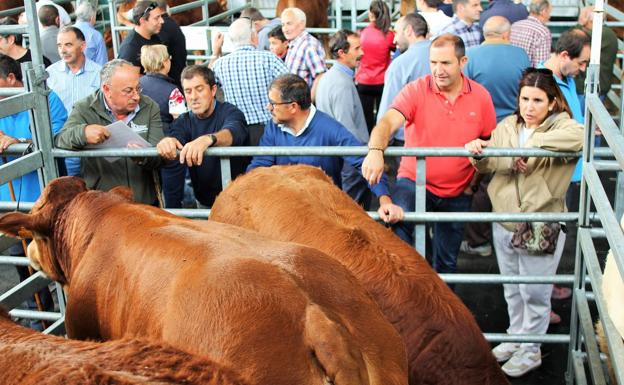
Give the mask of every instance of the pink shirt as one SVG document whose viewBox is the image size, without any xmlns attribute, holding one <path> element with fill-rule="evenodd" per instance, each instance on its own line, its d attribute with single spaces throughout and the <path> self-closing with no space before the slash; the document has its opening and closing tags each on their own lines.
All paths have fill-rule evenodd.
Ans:
<svg viewBox="0 0 624 385">
<path fill-rule="evenodd" d="M 356 74 L 355 79 L 358 84 L 373 85 L 379 85 L 384 84 L 384 76 L 391 60 L 390 52 L 395 48 L 393 41 L 394 37 L 394 33 L 390 31 L 385 35 L 371 23 L 370 25 L 365 28 L 360 32 L 361 44 L 363 55 Z"/>
<path fill-rule="evenodd" d="M 391 107 L 397 110 L 406 118 L 405 135 L 405 147 L 463 147 L 468 142 L 477 138 L 487 139 L 496 125 L 495 110 L 489 93 L 483 86 L 463 76 L 463 88 L 453 104 L 440 92 L 430 75 L 426 75 L 406 85 L 396 97 Z M 469 183 L 475 171 L 466 157 L 427 157 L 426 162 L 426 188 L 435 195 L 446 198 L 459 196 Z M 416 180 L 416 159 L 412 157 L 402 157 L 397 177 Z"/>
</svg>

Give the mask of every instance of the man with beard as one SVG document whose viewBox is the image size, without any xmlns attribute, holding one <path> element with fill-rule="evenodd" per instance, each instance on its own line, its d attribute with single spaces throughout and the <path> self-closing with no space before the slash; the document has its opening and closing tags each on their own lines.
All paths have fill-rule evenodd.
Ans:
<svg viewBox="0 0 624 385">
<path fill-rule="evenodd" d="M 431 42 L 427 37 L 429 30 L 426 20 L 420 14 L 412 13 L 404 16 L 399 19 L 395 26 L 395 36 L 394 41 L 397 47 L 400 51 L 401 55 L 392 61 L 385 74 L 384 83 L 384 87 L 377 116 L 377 123 L 390 107 L 394 99 L 405 85 L 414 80 L 430 73 L 429 60 L 429 49 Z M 398 145 L 402 145 L 404 140 L 403 126 L 396 133 L 394 137 Z"/>
<path fill-rule="evenodd" d="M 119 48 L 118 58 L 127 60 L 140 69 L 141 74 L 145 73 L 140 61 L 141 47 L 145 45 L 161 44 L 161 41 L 158 35 L 164 23 L 163 15 L 167 13 L 160 8 L 156 2 L 144 1 L 138 1 L 133 9 L 133 18 L 136 26 L 126 37 L 122 42 Z"/>
<path fill-rule="evenodd" d="M 334 64 L 319 81 L 317 90 L 316 103 L 318 110 L 326 113 L 340 123 L 363 144 L 368 142 L 369 136 L 362 106 L 354 81 L 354 71 L 363 54 L 358 33 L 348 30 L 339 30 L 331 37 L 329 47 L 331 56 L 336 60 Z M 343 165 L 342 176 L 342 189 L 346 192 L 356 201 L 367 210 L 370 202 L 370 191 L 366 182 L 362 177 L 360 172 L 347 163 Z"/>
<path fill-rule="evenodd" d="M 467 61 L 463 40 L 456 35 L 442 34 L 431 42 L 429 60 L 432 74 L 420 78 L 404 87 L 394 100 L 391 107 L 373 129 L 368 145 L 369 151 L 362 167 L 364 177 L 371 184 L 377 183 L 383 175 L 384 165 L 383 154 L 393 133 L 405 124 L 405 147 L 460 147 L 463 140 L 489 137 L 496 124 L 495 113 L 491 97 L 484 87 L 464 76 L 462 71 Z M 475 171 L 466 157 L 428 157 L 426 163 L 426 212 L 468 212 L 471 206 L 471 197 L 466 193 Z M 427 244 L 427 256 L 438 273 L 455 273 L 458 253 L 463 236 L 464 222 L 439 222 L 432 225 L 433 236 Z M 402 157 L 396 185 L 392 197 L 405 211 L 415 211 L 416 157 Z M 414 223 L 399 222 L 394 229 L 395 233 L 410 245 L 414 244 Z"/>
<path fill-rule="evenodd" d="M 316 109 L 312 103 L 310 90 L 305 80 L 295 74 L 286 74 L 278 77 L 272 82 L 269 91 L 269 101 L 267 108 L 271 114 L 272 120 L 266 126 L 263 135 L 258 146 L 359 146 L 363 144 L 341 124 L 326 114 Z M 261 155 L 254 157 L 247 170 L 251 170 L 258 167 L 269 167 L 273 165 L 300 164 L 306 164 L 319 167 L 331 178 L 337 186 L 341 187 L 341 171 L 345 162 L 360 172 L 363 156 L 302 156 L 298 155 L 280 156 L 269 156 Z M 384 222 L 393 223 L 403 218 L 403 212 L 399 206 L 393 204 L 390 198 L 386 176 L 382 175 L 379 180 L 370 187 L 373 193 L 378 197 L 380 206 L 378 212 Z"/>
</svg>

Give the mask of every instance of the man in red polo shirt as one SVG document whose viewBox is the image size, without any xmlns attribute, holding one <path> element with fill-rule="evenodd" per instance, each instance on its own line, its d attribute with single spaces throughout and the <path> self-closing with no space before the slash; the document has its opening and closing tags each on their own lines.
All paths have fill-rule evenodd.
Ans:
<svg viewBox="0 0 624 385">
<path fill-rule="evenodd" d="M 467 61 L 464 44 L 460 37 L 445 33 L 433 40 L 430 49 L 430 61 L 431 73 L 407 84 L 396 97 L 391 107 L 371 132 L 369 150 L 362 167 L 363 175 L 371 185 L 379 182 L 384 168 L 383 153 L 392 135 L 405 123 L 405 147 L 462 147 L 466 140 L 489 137 L 496 124 L 495 112 L 491 98 L 486 89 L 477 83 L 463 76 L 462 70 Z M 428 157 L 426 163 L 426 210 L 430 212 L 466 212 L 470 210 L 471 196 L 466 193 L 475 171 L 466 157 Z M 463 235 L 464 222 L 449 223 L 440 222 L 432 224 L 433 238 L 427 245 L 427 254 L 435 270 L 441 273 L 455 273 L 457 256 Z M 399 168 L 395 190 L 392 196 L 393 201 L 407 212 L 415 209 L 416 158 L 412 157 L 403 157 Z M 414 224 L 399 221 L 394 228 L 396 234 L 411 245 L 414 241 Z"/>
</svg>

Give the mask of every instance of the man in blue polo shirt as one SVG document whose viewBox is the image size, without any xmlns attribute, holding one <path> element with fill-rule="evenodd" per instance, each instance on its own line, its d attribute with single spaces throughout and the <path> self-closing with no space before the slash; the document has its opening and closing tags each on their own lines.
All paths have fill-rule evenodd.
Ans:
<svg viewBox="0 0 624 385">
<path fill-rule="evenodd" d="M 585 72 L 590 58 L 590 45 L 591 41 L 588 35 L 583 31 L 579 29 L 570 29 L 562 34 L 557 42 L 556 49 L 549 59 L 539 66 L 552 70 L 557 83 L 569 106 L 573 116 L 572 117 L 580 123 L 584 125 L 584 112 L 581 106 L 580 100 L 576 91 L 576 85 L 574 79 L 581 71 Z M 580 181 L 581 173 L 581 161 L 579 160 L 572 178 L 573 183 Z"/>
<path fill-rule="evenodd" d="M 4 164 L 5 160 L 12 161 L 16 157 L 5 157 L 3 153 L 11 144 L 32 142 L 32 133 L 30 129 L 30 116 L 29 111 L 23 111 L 0 119 L 0 154 L 3 155 L 0 164 Z M 35 202 L 41 193 L 37 172 L 34 171 L 15 179 L 10 182 L 0 186 L 0 201 L 10 201 Z M 19 63 L 7 55 L 0 54 L 0 88 L 9 87 L 23 87 L 22 74 Z M 48 99 L 50 112 L 51 126 L 53 135 L 59 132 L 67 118 L 67 113 L 61 101 L 54 92 L 50 92 Z M 54 305 L 49 292 L 46 288 L 38 292 L 44 310 L 52 312 Z M 10 248 L 7 253 L 13 256 L 21 256 L 25 255 L 20 242 Z M 29 275 L 28 268 L 16 265 L 20 280 L 26 279 Z M 43 326 L 38 322 L 32 321 L 31 327 L 41 330 Z M 35 308 L 34 301 L 28 300 L 28 308 Z"/>
<path fill-rule="evenodd" d="M 267 106 L 273 119 L 266 125 L 263 135 L 260 140 L 259 146 L 359 146 L 363 144 L 341 124 L 326 114 L 316 109 L 311 103 L 310 89 L 304 79 L 294 74 L 287 74 L 277 77 L 271 84 L 268 95 L 269 101 Z M 302 156 L 298 155 L 282 156 L 261 156 L 255 156 L 246 171 L 258 167 L 269 167 L 273 165 L 300 164 L 306 164 L 319 167 L 331 178 L 337 186 L 341 187 L 341 171 L 345 161 L 361 172 L 361 167 L 364 156 Z M 403 218 L 403 210 L 398 206 L 393 204 L 389 195 L 387 179 L 384 173 L 380 182 L 370 187 L 372 191 L 378 198 L 380 206 L 378 212 L 382 220 L 389 223 L 393 223 Z"/>
</svg>

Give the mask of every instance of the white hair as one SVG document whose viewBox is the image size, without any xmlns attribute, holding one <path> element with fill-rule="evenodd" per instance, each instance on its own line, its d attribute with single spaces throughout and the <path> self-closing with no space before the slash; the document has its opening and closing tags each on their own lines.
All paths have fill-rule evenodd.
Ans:
<svg viewBox="0 0 624 385">
<path fill-rule="evenodd" d="M 96 16 L 97 11 L 95 7 L 89 2 L 87 1 L 82 1 L 78 6 L 76 10 L 76 16 L 77 20 L 86 22 L 90 22 L 92 17 Z"/>
<path fill-rule="evenodd" d="M 233 45 L 237 47 L 244 45 L 249 45 L 252 41 L 252 37 L 255 33 L 252 22 L 249 18 L 239 18 L 230 25 L 228 29 L 228 34 Z"/>
<path fill-rule="evenodd" d="M 299 8 L 293 7 L 289 8 L 287 8 L 283 10 L 283 11 L 281 15 L 282 18 L 284 14 L 289 13 L 293 15 L 297 20 L 302 21 L 305 25 L 306 21 L 306 15 L 304 11 Z"/>
</svg>

